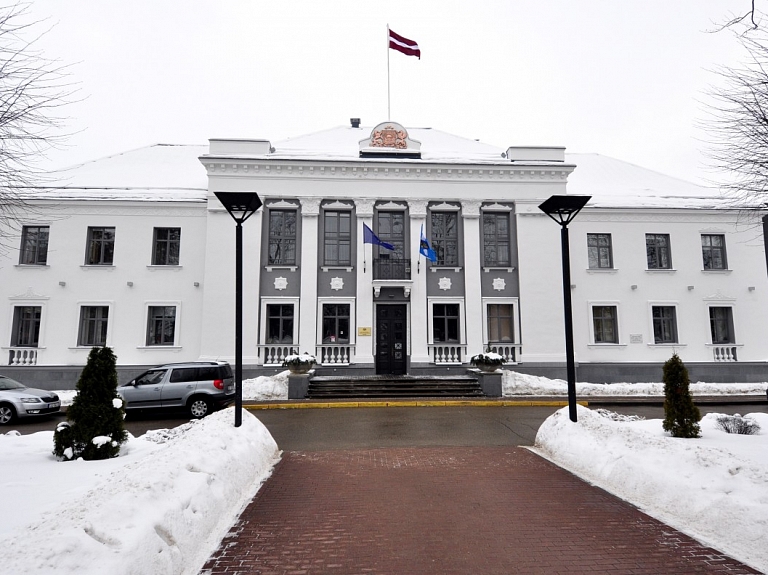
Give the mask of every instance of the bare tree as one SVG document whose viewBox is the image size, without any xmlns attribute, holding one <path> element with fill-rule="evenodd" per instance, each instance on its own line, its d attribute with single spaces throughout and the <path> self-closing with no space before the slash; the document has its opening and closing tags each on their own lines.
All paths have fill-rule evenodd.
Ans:
<svg viewBox="0 0 768 575">
<path fill-rule="evenodd" d="M 739 36 L 748 57 L 746 63 L 738 68 L 723 68 L 718 72 L 723 80 L 722 87 L 713 89 L 711 102 L 708 108 L 708 116 L 704 121 L 704 128 L 708 131 L 710 140 L 708 152 L 713 168 L 720 174 L 717 184 L 724 190 L 742 207 L 764 206 L 768 201 L 768 37 L 762 30 L 748 36 Z"/>
<path fill-rule="evenodd" d="M 46 179 L 43 171 L 38 166 L 46 151 L 60 144 L 63 136 L 60 132 L 64 119 L 60 114 L 62 107 L 71 100 L 74 90 L 68 79 L 65 67 L 45 57 L 36 45 L 44 32 L 36 33 L 42 22 L 30 19 L 29 4 L 19 3 L 0 7 L 0 223 L 5 230 L 16 223 L 21 209 L 25 207 L 26 190 L 44 185 Z M 4 234 L 0 230 L 0 244 Z"/>
</svg>

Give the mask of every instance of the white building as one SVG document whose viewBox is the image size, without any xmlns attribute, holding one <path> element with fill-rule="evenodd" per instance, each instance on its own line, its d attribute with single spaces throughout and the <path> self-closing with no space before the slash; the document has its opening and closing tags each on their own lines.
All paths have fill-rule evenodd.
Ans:
<svg viewBox="0 0 768 575">
<path fill-rule="evenodd" d="M 244 224 L 244 362 L 247 373 L 278 369 L 287 353 L 308 352 L 317 355 L 321 372 L 390 373 L 438 373 L 467 367 L 469 357 L 490 347 L 506 356 L 509 369 L 562 377 L 565 363 L 560 230 L 537 206 L 551 195 L 578 194 L 593 198 L 570 226 L 571 286 L 578 379 L 585 381 L 659 381 L 662 363 L 676 351 L 689 367 L 693 380 L 764 381 L 768 347 L 762 323 L 768 315 L 765 250 L 758 214 L 731 209 L 707 189 L 610 158 L 592 154 L 565 154 L 564 148 L 512 147 L 505 150 L 431 129 L 408 129 L 387 121 L 374 128 L 342 127 L 277 143 L 261 140 L 210 140 L 210 147 L 156 145 L 76 166 L 62 175 L 58 187 L 31 191 L 20 229 L 2 229 L 7 249 L 0 260 L 0 298 L 7 306 L 0 316 L 1 372 L 49 388 L 73 383 L 92 345 L 110 345 L 127 372 L 163 362 L 203 359 L 234 359 L 234 224 L 213 193 L 256 191 L 265 205 Z M 436 264 L 419 255 L 422 230 L 438 257 Z M 395 250 L 364 242 L 364 225 Z"/>
</svg>

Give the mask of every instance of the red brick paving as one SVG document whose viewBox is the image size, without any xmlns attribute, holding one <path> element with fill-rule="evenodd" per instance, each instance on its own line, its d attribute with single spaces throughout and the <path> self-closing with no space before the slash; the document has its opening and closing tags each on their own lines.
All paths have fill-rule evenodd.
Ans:
<svg viewBox="0 0 768 575">
<path fill-rule="evenodd" d="M 358 574 L 496 574 L 529 573 L 566 574 L 759 573 L 647 516 L 629 504 L 591 486 L 523 448 L 504 447 L 395 448 L 316 452 L 288 452 L 206 565 L 202 573 L 213 575 Z"/>
</svg>

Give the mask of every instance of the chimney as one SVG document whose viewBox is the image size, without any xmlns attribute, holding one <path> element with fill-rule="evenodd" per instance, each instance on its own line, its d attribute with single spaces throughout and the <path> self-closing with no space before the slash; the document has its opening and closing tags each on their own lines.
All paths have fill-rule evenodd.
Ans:
<svg viewBox="0 0 768 575">
<path fill-rule="evenodd" d="M 360 122 L 361 122 L 360 118 L 350 118 L 351 127 L 354 128 L 359 128 L 360 126 Z"/>
</svg>

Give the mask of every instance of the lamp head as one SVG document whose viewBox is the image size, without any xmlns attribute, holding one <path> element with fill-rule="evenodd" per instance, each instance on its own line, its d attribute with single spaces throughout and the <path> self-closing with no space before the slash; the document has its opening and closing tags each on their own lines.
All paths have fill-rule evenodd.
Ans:
<svg viewBox="0 0 768 575">
<path fill-rule="evenodd" d="M 539 205 L 539 209 L 546 214 L 556 222 L 562 226 L 567 226 L 575 217 L 587 203 L 591 198 L 591 196 L 570 195 L 554 195 L 549 198 Z"/>
<path fill-rule="evenodd" d="M 257 211 L 262 206 L 262 202 L 256 192 L 214 192 L 215 196 L 217 197 L 224 207 L 237 223 L 241 224 Z"/>
</svg>

